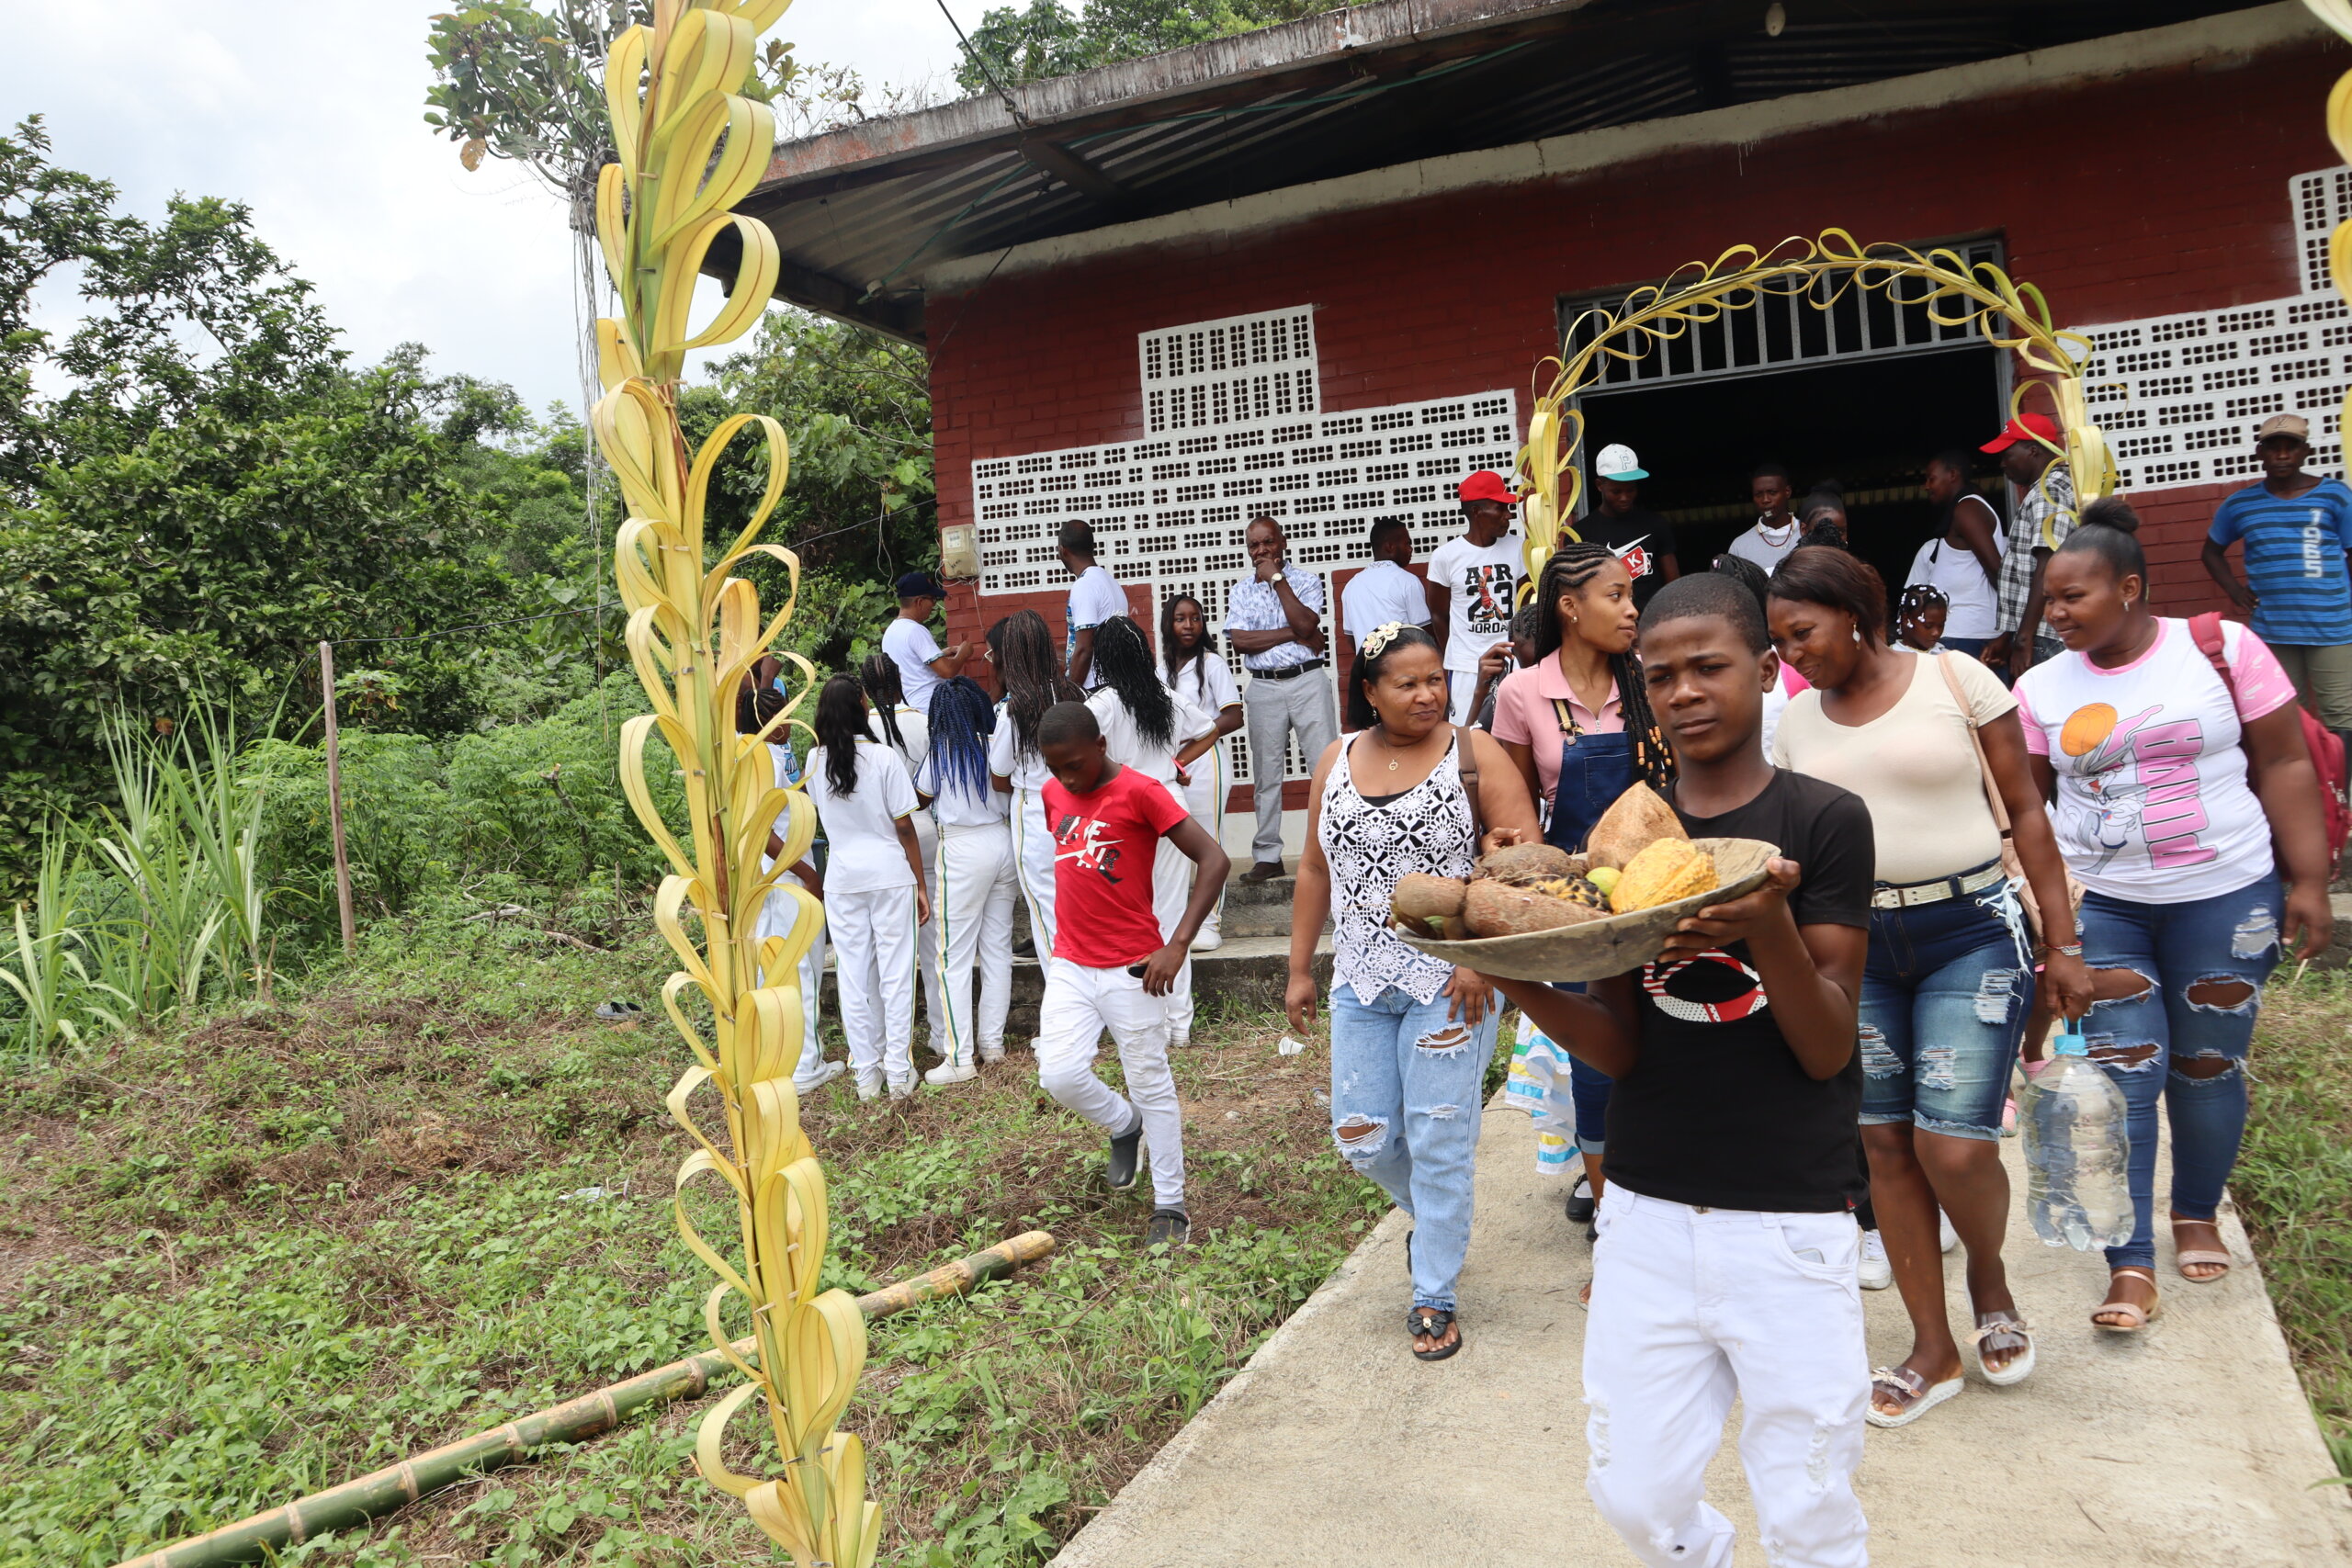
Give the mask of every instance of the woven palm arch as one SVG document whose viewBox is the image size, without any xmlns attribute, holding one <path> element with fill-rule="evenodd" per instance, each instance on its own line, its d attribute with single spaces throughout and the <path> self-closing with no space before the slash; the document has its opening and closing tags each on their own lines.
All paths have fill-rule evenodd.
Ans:
<svg viewBox="0 0 2352 1568">
<path fill-rule="evenodd" d="M 1600 382 L 1610 361 L 1636 363 L 1657 347 L 1770 298 L 1794 298 L 1825 314 L 1852 291 L 1878 292 L 1898 308 L 1924 309 L 1938 328 L 1973 325 L 1991 346 L 2016 354 L 2025 371 L 2010 394 L 2011 415 L 2032 408 L 2052 415 L 2063 434 L 2060 444 L 2041 443 L 2071 466 L 2079 503 L 2113 492 L 2118 476 L 2103 435 L 2088 413 L 2081 373 L 2094 348 L 2089 337 L 2053 326 L 2046 299 L 2032 284 L 2014 281 L 1999 267 L 1940 247 L 1922 251 L 1894 243 L 1860 244 L 1845 230 L 1831 228 L 1812 238 L 1792 235 L 1766 249 L 1744 244 L 1726 249 L 1711 263 L 1688 263 L 1661 281 L 1634 289 L 1613 307 L 1595 307 L 1579 316 L 1566 333 L 1575 351 L 1537 362 L 1536 377 L 1555 367 L 1549 389 L 1533 395 L 1526 440 L 1517 461 L 1526 492 L 1527 594 L 1559 540 L 1579 539 L 1573 516 L 1583 485 L 1577 465 L 1585 421 L 1574 400 Z"/>
</svg>

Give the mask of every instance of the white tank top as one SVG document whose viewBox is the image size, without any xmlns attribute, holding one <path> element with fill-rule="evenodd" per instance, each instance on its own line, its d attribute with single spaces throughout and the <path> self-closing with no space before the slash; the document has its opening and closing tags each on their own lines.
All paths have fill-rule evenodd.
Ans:
<svg viewBox="0 0 2352 1568">
<path fill-rule="evenodd" d="M 1997 631 L 1997 600 L 1993 583 L 1988 581 L 1979 560 L 1968 548 L 1939 536 L 1921 546 L 1905 583 L 1926 583 L 1939 589 L 1950 602 L 1945 635 L 1951 637 L 1991 639 Z M 1996 555 L 2004 550 L 2004 531 L 1996 516 L 1992 532 Z"/>
</svg>

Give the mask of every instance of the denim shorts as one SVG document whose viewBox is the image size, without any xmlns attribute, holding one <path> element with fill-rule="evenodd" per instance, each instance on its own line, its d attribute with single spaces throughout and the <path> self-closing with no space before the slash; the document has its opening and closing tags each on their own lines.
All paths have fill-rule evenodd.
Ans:
<svg viewBox="0 0 2352 1568">
<path fill-rule="evenodd" d="M 1922 1130 L 1956 1137 L 1991 1140 L 1999 1137 L 2011 1072 L 2030 1011 L 2034 982 L 2020 909 L 2010 886 L 2000 882 L 1978 893 L 1905 908 L 1873 910 L 1860 1010 L 1860 1044 L 1864 1077 L 1860 1121 L 1865 1125 L 1911 1122 Z"/>
</svg>

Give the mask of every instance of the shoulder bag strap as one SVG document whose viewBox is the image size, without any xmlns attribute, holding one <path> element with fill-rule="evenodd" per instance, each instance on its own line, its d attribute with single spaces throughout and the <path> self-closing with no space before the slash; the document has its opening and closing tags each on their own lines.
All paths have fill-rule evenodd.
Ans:
<svg viewBox="0 0 2352 1568">
<path fill-rule="evenodd" d="M 1994 780 L 1978 729 L 1973 721 L 1973 706 L 1962 689 L 1951 660 L 1962 656 L 1948 653 L 1933 656 L 1967 730 L 1978 763 L 1981 784 L 1998 830 L 2005 840 L 2012 836 L 2012 824 L 2004 800 Z"/>
<path fill-rule="evenodd" d="M 1479 792 L 1479 773 L 1473 743 L 1474 731 L 1469 726 L 1454 725 L 1457 757 L 1457 772 L 1463 784 L 1473 821 L 1472 852 L 1474 859 L 1478 852 L 1477 847 L 1483 837 L 1483 814 Z"/>
<path fill-rule="evenodd" d="M 1575 719 L 1566 701 L 1555 698 L 1552 704 L 1562 733 L 1572 741 L 1582 739 L 1583 733 L 1580 726 Z"/>
<path fill-rule="evenodd" d="M 2227 660 L 2222 615 L 2218 612 L 2209 612 L 2190 619 L 2188 625 L 2192 638 L 2222 681 L 2233 710 L 2238 706 L 2233 675 Z"/>
</svg>

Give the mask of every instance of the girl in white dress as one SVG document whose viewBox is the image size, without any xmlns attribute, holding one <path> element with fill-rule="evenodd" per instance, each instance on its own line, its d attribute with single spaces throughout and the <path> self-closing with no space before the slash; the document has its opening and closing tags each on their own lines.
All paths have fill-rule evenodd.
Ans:
<svg viewBox="0 0 2352 1568">
<path fill-rule="evenodd" d="M 918 793 L 932 798 L 939 829 L 939 848 L 933 863 L 935 961 L 941 970 L 944 1042 L 942 1065 L 925 1074 L 927 1083 L 944 1086 L 974 1080 L 979 1065 L 1001 1061 L 1011 988 L 1012 917 L 1018 896 L 1007 795 L 992 787 L 987 758 L 989 705 L 983 690 L 967 679 L 956 676 L 933 689 L 930 717 L 931 744 L 915 781 Z M 979 971 L 979 996 L 974 1010 L 974 968 Z"/>
<path fill-rule="evenodd" d="M 859 666 L 859 679 L 879 728 L 877 739 L 897 752 L 911 779 L 920 780 L 930 744 L 928 717 L 903 701 L 902 675 L 895 660 L 886 653 L 870 654 Z M 918 960 L 922 998 L 933 1053 L 944 1057 L 948 1055 L 935 920 L 942 898 L 936 871 L 940 838 L 931 793 L 918 784 L 919 808 L 913 818 L 933 917 L 918 931 Z"/>
<path fill-rule="evenodd" d="M 1171 597 L 1163 607 L 1160 630 L 1162 657 L 1168 682 L 1196 709 L 1214 717 L 1215 727 L 1210 735 L 1187 742 L 1175 757 L 1179 769 L 1186 777 L 1185 796 L 1192 814 L 1214 840 L 1221 843 L 1222 823 L 1229 783 L 1222 738 L 1241 728 L 1246 715 L 1232 671 L 1219 653 L 1201 603 L 1187 593 Z M 1223 893 L 1192 944 L 1194 952 L 1214 951 L 1221 945 L 1220 922 Z"/>
</svg>

